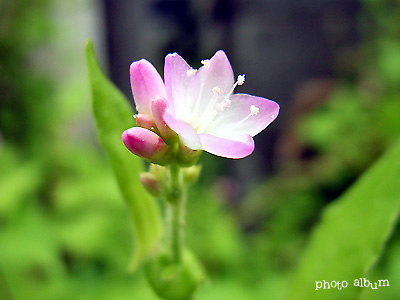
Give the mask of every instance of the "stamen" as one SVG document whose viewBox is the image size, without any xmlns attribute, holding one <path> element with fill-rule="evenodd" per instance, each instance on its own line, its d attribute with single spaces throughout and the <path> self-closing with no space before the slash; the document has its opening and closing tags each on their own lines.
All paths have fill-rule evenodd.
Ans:
<svg viewBox="0 0 400 300">
<path fill-rule="evenodd" d="M 251 105 L 250 108 L 250 113 L 248 115 L 238 122 L 238 124 L 239 124 L 245 121 L 250 118 L 250 117 L 258 114 L 259 112 L 259 108 L 254 105 Z"/>
<path fill-rule="evenodd" d="M 197 119 L 194 125 L 198 132 L 203 132 L 207 127 L 216 117 L 216 116 L 226 108 L 230 107 L 231 103 L 230 97 L 233 93 L 235 88 L 239 85 L 243 85 L 245 81 L 245 76 L 243 73 L 242 75 L 238 75 L 237 80 L 233 85 L 231 89 L 225 96 L 221 96 L 223 92 L 222 89 L 217 86 L 212 88 L 213 96 L 208 103 L 207 107 L 203 109 L 202 113 Z M 259 110 L 256 106 L 252 105 L 250 108 L 250 114 L 240 121 L 238 123 L 245 121 L 251 116 L 258 114 Z M 201 62 L 207 69 L 210 65 L 210 60 L 201 60 Z M 197 101 L 195 109 L 197 106 L 200 101 Z M 201 91 L 202 94 L 202 88 Z"/>
<path fill-rule="evenodd" d="M 251 105 L 250 108 L 250 115 L 257 115 L 259 112 L 259 108 L 253 105 Z"/>
<path fill-rule="evenodd" d="M 190 77 L 197 73 L 197 69 L 189 69 L 187 72 L 187 76 Z"/>
<path fill-rule="evenodd" d="M 243 75 L 239 75 L 237 78 L 237 84 L 239 85 L 243 85 L 245 81 L 245 74 L 241 74 Z"/>
<path fill-rule="evenodd" d="M 245 76 L 244 74 L 237 76 L 237 80 L 233 85 L 231 89 L 227 95 L 224 97 L 227 99 L 229 99 L 230 95 L 232 95 L 236 86 L 241 85 L 243 85 L 245 81 Z"/>
<path fill-rule="evenodd" d="M 211 67 L 210 66 L 210 60 L 208 59 L 203 59 L 205 60 L 201 60 L 201 63 L 207 68 Z"/>
<path fill-rule="evenodd" d="M 231 101 L 230 99 L 226 99 L 221 103 L 219 103 L 215 104 L 215 108 L 218 112 L 222 112 L 223 110 L 231 105 Z"/>
<path fill-rule="evenodd" d="M 229 107 L 231 104 L 231 100 L 229 99 L 225 99 L 222 104 L 222 107 L 225 108 Z"/>
<path fill-rule="evenodd" d="M 215 86 L 214 88 L 213 86 L 212 92 L 217 95 L 221 95 L 222 94 L 222 90 L 217 86 Z"/>
</svg>

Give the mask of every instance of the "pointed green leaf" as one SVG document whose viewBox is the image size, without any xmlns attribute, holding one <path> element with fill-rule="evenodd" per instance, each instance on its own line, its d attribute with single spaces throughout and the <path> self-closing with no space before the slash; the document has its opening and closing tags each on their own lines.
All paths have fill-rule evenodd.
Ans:
<svg viewBox="0 0 400 300">
<path fill-rule="evenodd" d="M 139 179 L 139 174 L 143 169 L 143 163 L 141 159 L 131 154 L 125 147 L 121 139 L 121 135 L 124 130 L 133 126 L 133 112 L 126 99 L 122 94 L 105 76 L 102 72 L 96 59 L 92 43 L 90 41 L 86 44 L 85 53 L 88 73 L 92 96 L 92 107 L 97 126 L 98 135 L 102 145 L 107 153 L 121 191 L 130 209 L 133 219 L 135 231 L 135 252 L 132 264 L 132 269 L 135 269 L 146 257 L 153 248 L 161 236 L 161 220 L 159 210 L 155 201 L 144 189 Z"/>
<path fill-rule="evenodd" d="M 286 299 L 307 300 L 317 299 L 332 300 L 357 300 L 363 288 L 353 286 L 356 279 L 365 278 L 368 270 L 377 259 L 397 220 L 400 208 L 400 142 L 395 145 L 352 186 L 349 191 L 327 208 L 324 212 L 321 222 L 314 232 L 311 238 Z M 316 290 L 316 281 L 348 281 L 348 287 L 340 290 L 336 288 Z"/>
</svg>

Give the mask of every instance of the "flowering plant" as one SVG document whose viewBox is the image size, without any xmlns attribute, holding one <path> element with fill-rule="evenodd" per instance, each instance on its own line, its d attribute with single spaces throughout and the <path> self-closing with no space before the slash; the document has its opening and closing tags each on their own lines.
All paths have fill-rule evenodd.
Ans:
<svg viewBox="0 0 400 300">
<path fill-rule="evenodd" d="M 148 172 L 141 174 L 141 181 L 149 193 L 165 201 L 166 213 L 164 240 L 159 250 L 148 263 L 147 274 L 150 283 L 157 294 L 165 299 L 180 300 L 188 299 L 195 290 L 204 277 L 200 265 L 183 245 L 184 208 L 186 201 L 186 192 L 188 184 L 194 182 L 199 174 L 200 168 L 195 165 L 202 151 L 229 158 L 243 158 L 251 154 L 255 147 L 253 137 L 268 126 L 279 114 L 279 105 L 275 102 L 264 98 L 243 94 L 233 94 L 235 87 L 244 83 L 245 75 L 239 75 L 235 83 L 232 68 L 225 53 L 220 49 L 211 59 L 201 60 L 203 66 L 197 70 L 189 66 L 177 53 L 169 54 L 165 57 L 164 82 L 154 66 L 145 59 L 133 62 L 130 67 L 131 86 L 138 113 L 135 117 L 137 126 L 125 130 L 122 134 L 123 143 L 132 153 L 153 163 Z"/>
</svg>

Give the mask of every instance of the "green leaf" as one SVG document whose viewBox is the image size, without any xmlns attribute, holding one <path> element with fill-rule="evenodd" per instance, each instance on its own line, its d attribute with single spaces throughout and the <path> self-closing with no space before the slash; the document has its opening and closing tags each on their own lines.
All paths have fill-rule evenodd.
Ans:
<svg viewBox="0 0 400 300">
<path fill-rule="evenodd" d="M 143 168 L 143 163 L 141 159 L 131 154 L 124 146 L 121 139 L 121 135 L 123 131 L 133 126 L 133 112 L 126 99 L 122 94 L 105 76 L 102 72 L 96 59 L 92 43 L 88 41 L 85 48 L 85 53 L 92 96 L 92 103 L 93 113 L 96 120 L 98 134 L 101 142 L 108 155 L 122 194 L 128 205 L 132 214 L 135 231 L 135 252 L 131 268 L 134 271 L 152 250 L 159 240 L 161 236 L 161 222 L 160 213 L 156 202 L 144 189 L 139 179 L 139 174 Z"/>
<path fill-rule="evenodd" d="M 13 298 L 11 294 L 10 287 L 9 289 L 8 283 L 4 274 L 3 273 L 2 269 L 0 267 L 0 299 L 7 300 L 12 300 Z"/>
<path fill-rule="evenodd" d="M 339 199 L 326 208 L 323 214 L 321 222 L 314 232 L 311 238 L 286 299 L 307 300 L 317 299 L 332 300 L 357 299 L 363 289 L 354 285 L 355 279 L 365 278 L 369 269 L 378 258 L 398 218 L 400 206 L 400 142 L 398 142 L 372 167 Z M 316 281 L 348 281 L 348 287 L 340 290 L 336 288 L 316 290 Z"/>
</svg>

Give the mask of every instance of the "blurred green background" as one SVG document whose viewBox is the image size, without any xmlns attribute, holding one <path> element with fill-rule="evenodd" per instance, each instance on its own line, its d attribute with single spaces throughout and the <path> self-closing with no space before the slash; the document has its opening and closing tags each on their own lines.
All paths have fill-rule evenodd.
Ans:
<svg viewBox="0 0 400 300">
<path fill-rule="evenodd" d="M 143 278 L 142 271 L 131 275 L 127 270 L 133 247 L 133 226 L 126 206 L 120 194 L 106 156 L 97 139 L 91 109 L 89 88 L 83 54 L 85 39 L 93 37 L 101 61 L 106 61 L 101 29 L 104 25 L 97 1 L 3 0 L 0 4 L 0 299 L 52 300 L 65 299 L 123 299 L 146 300 L 157 299 Z M 288 113 L 274 122 L 280 123 L 275 144 L 276 154 L 269 172 L 241 186 L 240 179 L 231 176 L 225 171 L 237 162 L 202 154 L 203 171 L 199 183 L 190 190 L 187 217 L 187 243 L 205 265 L 209 278 L 194 299 L 283 299 L 312 231 L 321 218 L 322 210 L 352 185 L 400 136 L 400 6 L 398 2 L 363 0 L 355 21 L 359 38 L 351 53 L 338 52 L 336 78 L 330 82 L 314 80 L 293 95 L 293 101 L 283 106 Z M 376 291 L 364 289 L 360 299 L 397 299 L 400 292 L 400 237 L 396 225 L 379 258 L 368 271 L 369 279 L 389 279 L 392 287 Z M 254 151 L 264 153 L 261 146 Z"/>
</svg>

